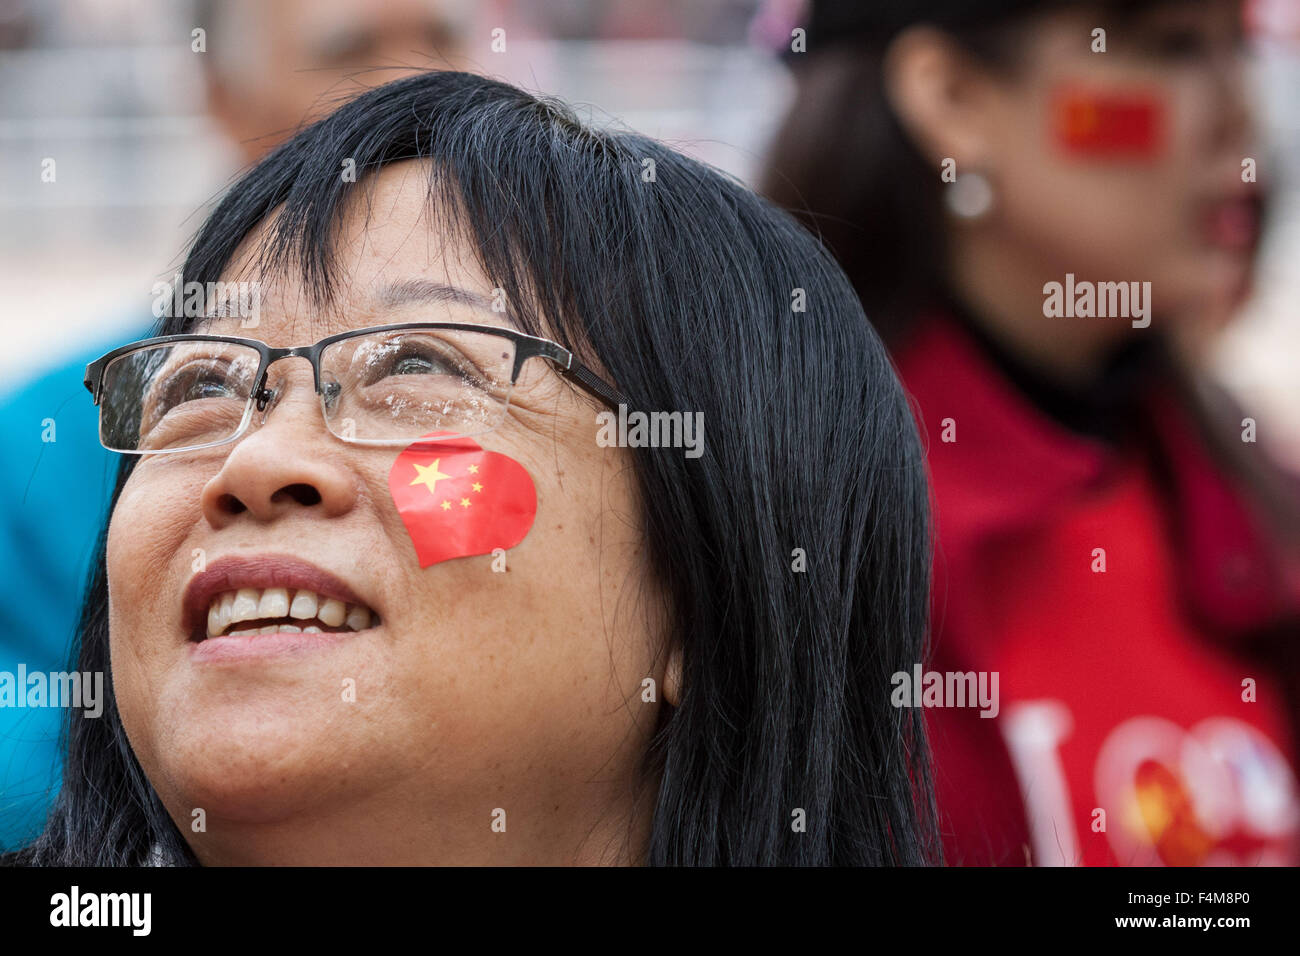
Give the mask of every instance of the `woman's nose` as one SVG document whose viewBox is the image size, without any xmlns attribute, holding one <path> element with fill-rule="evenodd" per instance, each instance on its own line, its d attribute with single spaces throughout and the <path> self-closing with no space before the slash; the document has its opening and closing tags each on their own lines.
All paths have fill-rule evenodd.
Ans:
<svg viewBox="0 0 1300 956">
<path fill-rule="evenodd" d="M 310 385 L 289 388 L 282 382 L 277 388 L 275 399 L 260 417 L 263 422 L 238 440 L 215 476 L 204 487 L 200 499 L 205 518 L 215 527 L 222 527 L 243 513 L 258 521 L 269 521 L 304 508 L 316 509 L 322 516 L 333 517 L 351 510 L 357 499 L 357 475 L 350 465 L 351 448 L 329 434 Z"/>
</svg>

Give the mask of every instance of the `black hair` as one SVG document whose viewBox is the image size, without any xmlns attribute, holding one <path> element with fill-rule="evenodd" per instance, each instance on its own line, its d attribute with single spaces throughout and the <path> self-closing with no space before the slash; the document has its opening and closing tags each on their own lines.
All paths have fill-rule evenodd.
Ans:
<svg viewBox="0 0 1300 956">
<path fill-rule="evenodd" d="M 262 274 L 296 269 L 313 295 L 328 303 L 337 284 L 332 242 L 347 201 L 376 169 L 406 158 L 430 160 L 430 205 L 471 244 L 526 332 L 547 335 L 604 370 L 638 408 L 702 411 L 708 424 L 707 448 L 699 459 L 647 448 L 632 451 L 650 562 L 668 597 L 671 638 L 683 650 L 683 692 L 677 707 L 665 704 L 644 764 L 644 781 L 658 781 L 647 864 L 922 864 L 939 859 L 926 746 L 920 712 L 890 705 L 891 677 L 922 660 L 927 632 L 931 537 L 922 448 L 905 395 L 846 278 L 826 251 L 792 218 L 723 174 L 638 134 L 585 127 L 568 108 L 499 82 L 466 73 L 433 71 L 374 88 L 293 137 L 236 183 L 201 227 L 183 267 L 186 281 L 219 281 L 241 243 L 277 212 L 256 250 Z M 154 850 L 168 863 L 197 862 L 142 771 L 123 730 L 111 681 L 104 536 L 82 620 L 78 670 L 108 672 L 105 712 L 97 721 L 70 710 L 64 782 L 44 833 L 19 858 L 37 864 L 138 865 Z M 158 331 L 179 333 L 191 320 L 171 317 Z M 355 161 L 357 184 L 341 176 L 345 158 Z M 124 459 L 113 503 L 135 463 Z M 801 810 L 807 832 L 792 825 Z"/>
</svg>

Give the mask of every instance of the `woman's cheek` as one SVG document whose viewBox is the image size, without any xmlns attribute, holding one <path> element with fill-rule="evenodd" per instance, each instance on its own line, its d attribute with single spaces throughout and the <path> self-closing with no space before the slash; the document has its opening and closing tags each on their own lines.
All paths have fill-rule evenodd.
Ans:
<svg viewBox="0 0 1300 956">
<path fill-rule="evenodd" d="M 146 463 L 139 466 L 128 481 L 111 516 L 106 553 L 110 601 L 134 620 L 151 619 L 159 624 L 175 618 L 179 621 L 181 590 L 194 562 L 207 557 L 184 546 L 200 518 L 198 502 L 203 483 L 199 476 L 148 468 Z"/>
<path fill-rule="evenodd" d="M 149 681 L 148 658 L 165 647 L 157 632 L 181 618 L 181 588 L 191 562 L 178 554 L 194 521 L 194 511 L 199 503 L 194 481 L 142 466 L 138 466 L 125 485 L 109 522 L 107 547 L 109 627 L 114 679 L 124 719 L 140 683 Z"/>
</svg>

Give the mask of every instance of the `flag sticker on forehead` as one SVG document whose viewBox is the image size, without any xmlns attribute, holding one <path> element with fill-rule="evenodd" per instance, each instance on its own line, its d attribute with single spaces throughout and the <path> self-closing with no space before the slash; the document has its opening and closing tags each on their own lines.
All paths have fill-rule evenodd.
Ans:
<svg viewBox="0 0 1300 956">
<path fill-rule="evenodd" d="M 510 549 L 520 543 L 532 527 L 536 511 L 536 491 L 530 475 L 516 460 L 496 452 L 486 451 L 474 440 L 445 431 L 428 434 L 401 452 L 390 471 L 389 486 L 396 508 L 413 542 L 420 568 L 456 558 L 490 554 L 496 549 Z"/>
</svg>

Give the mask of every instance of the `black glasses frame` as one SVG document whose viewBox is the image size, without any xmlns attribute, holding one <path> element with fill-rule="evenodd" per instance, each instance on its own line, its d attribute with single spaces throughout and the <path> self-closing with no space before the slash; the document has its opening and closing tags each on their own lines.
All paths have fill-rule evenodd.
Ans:
<svg viewBox="0 0 1300 956">
<path fill-rule="evenodd" d="M 323 398 L 321 379 L 320 356 L 326 348 L 337 342 L 378 332 L 416 330 L 450 330 L 492 334 L 510 340 L 516 348 L 510 382 L 512 390 L 525 361 L 539 356 L 552 363 L 559 373 L 587 392 L 612 408 L 630 404 L 625 396 L 576 359 L 571 352 L 553 341 L 500 326 L 453 322 L 420 322 L 382 325 L 347 331 L 326 337 L 309 346 L 274 348 L 259 340 L 232 336 L 201 334 L 178 334 L 144 339 L 111 350 L 86 367 L 84 383 L 97 407 L 102 399 L 104 375 L 109 364 L 119 357 L 150 347 L 185 342 L 216 342 L 246 346 L 256 350 L 261 357 L 248 402 L 263 412 L 275 396 L 275 391 L 266 387 L 270 366 L 281 359 L 295 357 L 308 359 L 312 366 L 315 393 Z M 410 439 L 374 440 L 340 439 L 357 444 L 389 445 L 410 443 Z M 229 438 L 204 447 L 213 447 L 238 439 L 246 430 L 250 419 L 247 409 L 239 430 Z M 126 454 L 148 454 L 157 452 L 130 451 Z"/>
</svg>

